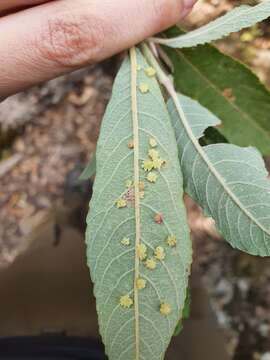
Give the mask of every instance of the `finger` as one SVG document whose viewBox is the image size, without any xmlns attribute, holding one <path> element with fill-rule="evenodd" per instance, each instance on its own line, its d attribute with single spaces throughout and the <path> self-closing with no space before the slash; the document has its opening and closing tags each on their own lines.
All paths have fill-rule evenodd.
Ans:
<svg viewBox="0 0 270 360">
<path fill-rule="evenodd" d="M 174 24 L 186 13 L 185 0 L 138 0 L 134 1 L 120 0 L 116 1 L 106 0 L 59 0 L 51 2 L 0 19 L 0 51 L 1 55 L 0 70 L 0 96 L 6 96 L 32 85 L 57 76 L 94 62 L 99 61 L 133 45 L 154 34 Z"/>
<path fill-rule="evenodd" d="M 1 0 L 0 3 L 0 12 L 15 9 L 13 8 L 18 8 L 22 7 L 31 6 L 43 3 L 49 0 Z"/>
</svg>

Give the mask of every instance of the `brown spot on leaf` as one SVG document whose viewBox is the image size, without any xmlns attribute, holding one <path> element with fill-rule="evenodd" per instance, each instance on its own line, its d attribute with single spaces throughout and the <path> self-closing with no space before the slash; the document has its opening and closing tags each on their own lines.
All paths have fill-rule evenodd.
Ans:
<svg viewBox="0 0 270 360">
<path fill-rule="evenodd" d="M 156 214 L 154 217 L 154 221 L 158 224 L 162 224 L 163 222 L 163 215 L 160 213 Z"/>
<path fill-rule="evenodd" d="M 233 90 L 230 88 L 225 88 L 222 93 L 224 97 L 225 97 L 229 100 L 231 101 L 235 101 L 236 98 L 235 97 L 233 93 Z"/>
<path fill-rule="evenodd" d="M 134 187 L 130 187 L 130 189 L 129 187 L 123 196 L 123 199 L 125 199 L 127 203 L 134 204 L 135 200 L 135 196 Z"/>
<path fill-rule="evenodd" d="M 133 139 L 129 141 L 128 146 L 129 149 L 134 149 L 134 140 Z"/>
</svg>

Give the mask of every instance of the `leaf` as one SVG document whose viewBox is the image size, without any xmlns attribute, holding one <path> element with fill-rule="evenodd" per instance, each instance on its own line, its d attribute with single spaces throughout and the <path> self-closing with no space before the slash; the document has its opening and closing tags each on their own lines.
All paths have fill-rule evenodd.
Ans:
<svg viewBox="0 0 270 360">
<path fill-rule="evenodd" d="M 79 181 L 80 179 L 81 181 L 90 179 L 91 177 L 95 175 L 96 171 L 96 156 L 95 153 L 87 166 L 84 170 L 79 177 Z"/>
<path fill-rule="evenodd" d="M 207 108 L 222 120 L 222 125 L 218 127 L 218 130 L 228 141 L 240 146 L 255 146 L 265 155 L 270 154 L 270 123 L 269 119 L 270 109 L 270 95 L 268 90 L 262 85 L 258 79 L 248 68 L 232 58 L 221 53 L 216 48 L 206 45 L 192 49 L 174 50 L 169 48 L 165 49 L 174 66 L 174 76 L 176 89 L 183 94 L 196 99 L 199 103 Z M 169 33 L 170 35 L 179 33 L 179 29 L 173 28 Z"/>
<path fill-rule="evenodd" d="M 178 336 L 182 331 L 184 326 L 183 327 L 184 320 L 185 320 L 189 319 L 191 310 L 191 292 L 189 287 L 186 295 L 185 303 L 181 318 L 178 323 L 175 330 L 174 335 L 174 336 Z"/>
<path fill-rule="evenodd" d="M 270 1 L 267 0 L 255 6 L 249 6 L 245 5 L 237 7 L 223 16 L 195 30 L 183 35 L 168 39 L 153 38 L 152 41 L 174 48 L 180 48 L 191 47 L 211 42 L 223 38 L 231 33 L 240 31 L 241 29 L 249 27 L 263 20 L 267 19 L 270 15 Z"/>
<path fill-rule="evenodd" d="M 97 302 L 100 330 L 110 360 L 162 359 L 184 306 L 192 253 L 183 200 L 182 175 L 180 170 L 176 143 L 168 112 L 155 77 L 146 75 L 145 69 L 149 67 L 139 51 L 132 49 L 131 59 L 127 58 L 122 66 L 114 84 L 113 93 L 103 121 L 96 154 L 97 170 L 90 210 L 87 220 L 87 254 Z M 151 163 L 148 153 L 150 149 L 153 157 L 165 160 L 160 169 L 147 172 L 142 168 L 143 161 L 149 159 L 144 165 L 151 168 Z M 176 247 L 169 247 L 166 240 L 169 236 L 175 236 L 177 243 Z M 144 259 L 144 249 L 146 245 L 148 267 L 157 267 L 151 270 L 144 265 L 146 260 L 140 261 L 139 256 Z M 139 283 L 146 288 L 139 290 L 136 285 L 138 278 L 144 280 Z M 156 254 L 161 261 L 154 259 L 154 251 L 159 246 L 161 247 Z M 171 313 L 165 316 L 160 313 L 160 308 L 165 315 L 171 309 Z M 150 180 L 155 182 L 150 182 L 145 178 L 151 173 Z M 166 255 L 163 261 L 163 249 Z M 153 75 L 151 70 L 146 72 Z"/>
<path fill-rule="evenodd" d="M 200 140 L 200 144 L 203 145 L 208 145 L 218 143 L 228 143 L 227 139 L 219 133 L 217 129 L 211 127 L 211 128 L 206 129 L 205 134 L 205 136 Z"/>
<path fill-rule="evenodd" d="M 243 148 L 228 144 L 218 144 L 201 147 L 197 139 L 202 137 L 206 127 L 218 125 L 220 121 L 211 113 L 197 102 L 187 97 L 180 95 L 176 95 L 174 100 L 170 99 L 168 105 L 177 139 L 180 161 L 184 176 L 184 183 L 187 193 L 200 204 L 207 216 L 211 216 L 215 221 L 217 227 L 228 242 L 234 247 L 253 255 L 270 256 L 270 182 L 267 178 L 267 172 L 262 158 L 257 150 L 251 147 Z"/>
</svg>

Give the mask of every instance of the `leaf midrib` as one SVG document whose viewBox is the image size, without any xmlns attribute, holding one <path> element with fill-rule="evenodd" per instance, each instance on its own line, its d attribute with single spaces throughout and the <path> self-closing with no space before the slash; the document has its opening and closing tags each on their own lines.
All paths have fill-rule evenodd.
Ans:
<svg viewBox="0 0 270 360">
<path fill-rule="evenodd" d="M 135 247 L 134 286 L 134 306 L 135 328 L 135 359 L 139 360 L 140 356 L 140 349 L 139 342 L 140 344 L 139 321 L 139 306 L 138 291 L 136 281 L 139 277 L 139 258 L 138 249 L 141 239 L 140 207 L 139 172 L 139 129 L 138 114 L 137 91 L 137 58 L 136 49 L 132 48 L 130 51 L 131 71 L 131 101 L 132 115 L 133 131 L 134 153 L 134 186 L 135 200 L 134 198 L 136 231 Z"/>
</svg>

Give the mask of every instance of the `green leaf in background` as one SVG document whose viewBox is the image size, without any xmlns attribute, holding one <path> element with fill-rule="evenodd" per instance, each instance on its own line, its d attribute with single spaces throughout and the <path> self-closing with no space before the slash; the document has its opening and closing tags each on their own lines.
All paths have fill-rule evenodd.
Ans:
<svg viewBox="0 0 270 360">
<path fill-rule="evenodd" d="M 218 131 L 216 128 L 211 127 L 207 129 L 206 130 L 204 134 L 206 135 L 204 137 L 200 139 L 200 144 L 203 145 L 207 145 L 219 143 L 228 143 L 227 139 L 220 133 Z"/>
<path fill-rule="evenodd" d="M 187 192 L 203 209 L 206 215 L 212 217 L 225 239 L 234 247 L 253 255 L 270 256 L 270 182 L 267 178 L 268 173 L 265 167 L 263 159 L 257 150 L 251 147 L 243 148 L 228 144 L 218 144 L 201 147 L 198 141 L 207 127 L 217 125 L 221 122 L 211 113 L 196 101 L 181 95 L 176 95 L 174 100 L 170 99 L 168 105 L 177 139 L 180 161 L 184 177 L 184 184 Z"/>
<path fill-rule="evenodd" d="M 110 360 L 159 360 L 163 357 L 184 307 L 192 257 L 192 252 L 183 199 L 182 178 L 174 132 L 170 121 L 168 112 L 155 77 L 155 70 L 149 67 L 139 51 L 132 49 L 130 57 L 125 60 L 116 79 L 111 100 L 109 104 L 103 121 L 96 154 L 97 168 L 95 183 L 87 223 L 87 255 L 97 303 L 100 331 Z"/>
<path fill-rule="evenodd" d="M 87 166 L 82 173 L 79 178 L 81 181 L 90 179 L 91 177 L 95 175 L 96 171 L 96 157 L 95 153 L 92 157 L 92 158 Z"/>
<path fill-rule="evenodd" d="M 249 6 L 245 5 L 237 7 L 223 16 L 195 30 L 183 35 L 168 39 L 153 38 L 152 41 L 174 48 L 178 48 L 191 47 L 211 42 L 223 38 L 231 33 L 240 31 L 241 29 L 249 27 L 269 17 L 270 15 L 270 1 L 267 0 L 255 6 Z"/>
<path fill-rule="evenodd" d="M 213 112 L 216 116 L 222 120 L 222 125 L 218 127 L 219 132 L 226 137 L 228 141 L 241 146 L 255 146 L 265 155 L 270 154 L 270 93 L 260 82 L 256 76 L 245 66 L 211 46 L 207 45 L 191 49 L 176 50 L 163 47 L 174 66 L 174 75 L 176 90 L 195 99 L 204 106 Z M 179 34 L 179 30 L 175 28 L 169 31 L 168 34 L 173 35 Z"/>
<path fill-rule="evenodd" d="M 184 320 L 185 320 L 189 319 L 191 310 L 191 292 L 189 287 L 186 296 L 184 308 L 182 313 L 181 318 L 178 323 L 175 330 L 174 335 L 174 336 L 178 336 L 182 331 L 183 330 L 183 326 Z"/>
</svg>

